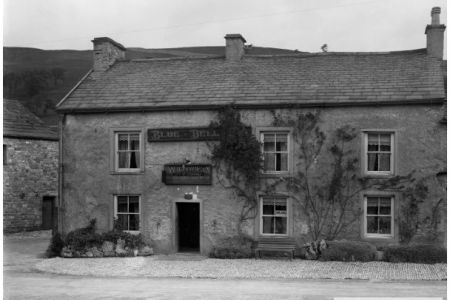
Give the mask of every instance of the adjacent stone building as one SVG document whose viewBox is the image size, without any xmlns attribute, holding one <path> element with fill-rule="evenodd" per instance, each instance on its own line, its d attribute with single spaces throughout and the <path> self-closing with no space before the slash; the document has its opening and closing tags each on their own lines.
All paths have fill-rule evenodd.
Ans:
<svg viewBox="0 0 450 300">
<path fill-rule="evenodd" d="M 58 191 L 58 136 L 35 115 L 26 108 L 17 100 L 3 99 L 3 224 L 4 232 L 13 232 L 46 229 L 52 229 L 56 223 L 56 212 L 55 208 Z"/>
<path fill-rule="evenodd" d="M 301 141 L 295 129 L 288 121 L 310 112 L 320 117 L 319 128 L 328 136 L 337 128 L 346 126 L 358 132 L 350 147 L 358 159 L 356 174 L 358 178 L 386 182 L 395 177 L 411 174 L 427 183 L 427 193 L 421 200 L 416 231 L 412 240 L 419 242 L 443 242 L 446 228 L 445 196 L 436 175 L 446 166 L 446 126 L 442 121 L 445 92 L 442 67 L 443 25 L 439 23 L 439 9 L 433 9 L 432 24 L 427 26 L 427 48 L 407 51 L 372 53 L 302 53 L 272 56 L 253 55 L 244 48 L 246 41 L 239 33 L 226 35 L 225 55 L 216 57 L 125 60 L 125 47 L 107 38 L 94 38 L 94 68 L 58 105 L 57 109 L 61 116 L 61 200 L 59 226 L 63 233 L 85 225 L 95 217 L 100 231 L 111 230 L 115 219 L 129 232 L 141 232 L 146 239 L 151 241 L 158 252 L 197 251 L 206 254 L 228 237 L 244 234 L 256 240 L 263 238 L 293 238 L 299 246 L 311 239 L 311 228 L 301 204 L 302 197 L 284 184 L 258 192 L 253 217 L 241 222 L 242 199 L 219 182 L 222 175 L 219 170 L 211 166 L 211 144 L 215 144 L 220 133 L 208 125 L 217 119 L 218 110 L 232 103 L 261 144 L 264 160 L 260 178 L 262 188 L 276 181 L 288 181 L 297 176 L 300 166 Z M 370 187 L 360 191 L 352 198 L 360 213 L 349 230 L 338 237 L 369 241 L 375 244 L 398 244 L 401 240 L 400 228 L 407 212 L 408 195 L 398 190 Z M 426 229 L 429 222 L 435 230 L 432 238 Z"/>
</svg>

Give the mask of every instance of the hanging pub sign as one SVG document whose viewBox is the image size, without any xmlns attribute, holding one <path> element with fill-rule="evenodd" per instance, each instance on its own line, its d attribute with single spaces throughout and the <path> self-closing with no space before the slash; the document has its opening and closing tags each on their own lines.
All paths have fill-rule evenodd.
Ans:
<svg viewBox="0 0 450 300">
<path fill-rule="evenodd" d="M 219 140 L 220 136 L 220 132 L 219 128 L 209 127 L 193 127 L 191 128 L 168 128 L 152 129 L 148 129 L 148 142 L 161 142 L 184 141 L 200 141 Z"/>
<path fill-rule="evenodd" d="M 212 166 L 209 164 L 166 164 L 162 173 L 162 181 L 167 185 L 212 185 Z"/>
</svg>

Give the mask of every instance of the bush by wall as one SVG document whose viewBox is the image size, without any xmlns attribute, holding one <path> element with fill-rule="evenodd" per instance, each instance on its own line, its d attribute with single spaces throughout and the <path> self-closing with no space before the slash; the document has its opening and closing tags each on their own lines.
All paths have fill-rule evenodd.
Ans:
<svg viewBox="0 0 450 300">
<path fill-rule="evenodd" d="M 364 262 L 371 261 L 375 260 L 376 256 L 376 247 L 370 244 L 365 242 L 351 241 L 331 241 L 327 242 L 327 249 L 322 250 L 320 255 L 319 260 L 324 261 L 360 261 Z"/>
<path fill-rule="evenodd" d="M 60 255 L 61 251 L 62 250 L 64 246 L 64 242 L 60 233 L 55 233 L 52 237 L 49 245 L 46 251 L 45 256 L 49 258 L 55 257 Z"/>
<path fill-rule="evenodd" d="M 397 263 L 398 262 L 423 263 L 447 263 L 447 252 L 446 248 L 438 246 L 432 245 L 409 245 L 407 246 L 392 246 L 384 248 L 384 261 Z"/>
<path fill-rule="evenodd" d="M 253 241 L 251 238 L 244 236 L 240 235 L 238 236 L 221 239 L 213 248 L 209 255 L 212 258 L 228 259 L 249 258 L 253 258 L 254 254 L 252 249 Z"/>
<path fill-rule="evenodd" d="M 153 254 L 153 250 L 145 243 L 141 234 L 134 235 L 115 228 L 111 231 L 100 234 L 95 232 L 96 226 L 95 220 L 91 220 L 87 227 L 76 229 L 70 232 L 64 237 L 58 233 L 53 236 L 47 252 L 47 257 L 63 256 L 64 257 L 92 257 L 115 256 L 134 256 L 134 250 L 139 250 L 140 255 L 149 255 Z"/>
</svg>

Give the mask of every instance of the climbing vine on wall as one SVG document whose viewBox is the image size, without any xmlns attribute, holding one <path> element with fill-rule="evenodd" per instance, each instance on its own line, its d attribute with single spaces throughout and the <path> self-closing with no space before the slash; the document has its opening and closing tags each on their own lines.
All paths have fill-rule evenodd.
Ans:
<svg viewBox="0 0 450 300">
<path fill-rule="evenodd" d="M 251 128 L 242 122 L 240 112 L 231 106 L 228 106 L 219 111 L 217 121 L 212 122 L 210 126 L 220 128 L 221 133 L 219 142 L 212 145 L 212 160 L 214 167 L 218 170 L 217 175 L 219 181 L 224 187 L 232 189 L 237 197 L 243 201 L 243 205 L 241 210 L 238 230 L 241 232 L 242 223 L 247 220 L 255 217 L 257 203 L 256 192 L 260 189 L 259 175 L 261 168 L 261 152 L 260 143 L 252 133 Z"/>
</svg>

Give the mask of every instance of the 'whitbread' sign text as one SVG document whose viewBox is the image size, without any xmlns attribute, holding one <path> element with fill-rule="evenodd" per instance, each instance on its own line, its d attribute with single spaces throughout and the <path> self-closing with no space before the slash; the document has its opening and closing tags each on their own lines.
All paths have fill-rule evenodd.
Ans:
<svg viewBox="0 0 450 300">
<path fill-rule="evenodd" d="M 220 137 L 220 132 L 218 128 L 208 127 L 202 127 L 200 128 L 170 128 L 152 129 L 148 129 L 148 142 L 160 142 L 183 141 L 199 141 L 218 140 Z"/>
</svg>

